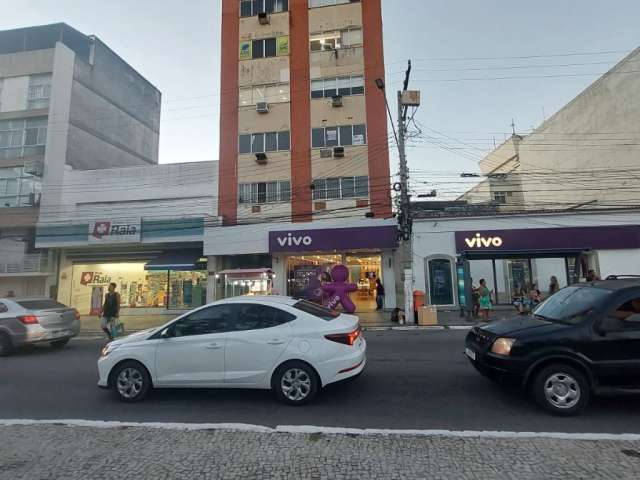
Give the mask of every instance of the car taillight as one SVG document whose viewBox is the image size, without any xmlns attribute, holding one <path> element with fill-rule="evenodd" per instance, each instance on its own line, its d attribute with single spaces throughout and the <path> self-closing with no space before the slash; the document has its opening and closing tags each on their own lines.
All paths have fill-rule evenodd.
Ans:
<svg viewBox="0 0 640 480">
<path fill-rule="evenodd" d="M 76 309 L 74 309 L 74 313 L 75 317 L 76 320 L 80 320 L 80 316 L 81 318 L 79 311 Z"/>
<path fill-rule="evenodd" d="M 26 325 L 37 324 L 39 323 L 37 317 L 32 315 L 27 315 L 25 316 L 19 316 L 17 317 L 19 321 Z"/>
<path fill-rule="evenodd" d="M 354 345 L 354 344 L 361 334 L 361 328 L 359 327 L 353 331 L 348 333 L 332 334 L 326 335 L 325 338 L 331 341 L 344 344 L 350 346 Z"/>
</svg>

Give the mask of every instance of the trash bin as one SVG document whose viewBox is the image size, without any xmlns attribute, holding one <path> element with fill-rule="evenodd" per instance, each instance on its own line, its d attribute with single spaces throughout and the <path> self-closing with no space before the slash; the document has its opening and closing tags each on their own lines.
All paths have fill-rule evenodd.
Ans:
<svg viewBox="0 0 640 480">
<path fill-rule="evenodd" d="M 425 304 L 425 292 L 420 290 L 413 290 L 413 294 L 414 324 L 417 324 L 418 318 L 418 312 Z"/>
</svg>

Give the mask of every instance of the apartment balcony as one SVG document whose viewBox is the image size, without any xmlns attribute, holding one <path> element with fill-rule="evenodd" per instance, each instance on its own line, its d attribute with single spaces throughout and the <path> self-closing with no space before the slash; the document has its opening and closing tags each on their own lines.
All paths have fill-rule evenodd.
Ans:
<svg viewBox="0 0 640 480">
<path fill-rule="evenodd" d="M 0 258 L 0 276 L 28 276 L 49 275 L 51 271 L 48 253 L 39 253 L 37 254 L 25 254 L 14 259 L 6 258 Z"/>
</svg>

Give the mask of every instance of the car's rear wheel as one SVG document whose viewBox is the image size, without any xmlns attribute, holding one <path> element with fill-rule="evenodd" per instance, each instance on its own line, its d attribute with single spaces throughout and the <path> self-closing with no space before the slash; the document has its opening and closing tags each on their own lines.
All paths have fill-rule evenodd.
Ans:
<svg viewBox="0 0 640 480">
<path fill-rule="evenodd" d="M 287 404 L 296 406 L 303 405 L 311 401 L 317 394 L 320 387 L 320 383 L 316 373 L 307 363 L 296 361 L 292 361 L 281 365 L 276 371 L 273 376 L 272 383 L 272 389 L 279 400 Z"/>
<path fill-rule="evenodd" d="M 13 351 L 13 344 L 10 338 L 6 333 L 0 332 L 0 356 L 6 356 L 10 355 Z"/>
<path fill-rule="evenodd" d="M 544 408 L 555 415 L 568 416 L 579 414 L 588 404 L 590 395 L 590 386 L 587 377 L 580 371 L 572 366 L 560 364 L 553 364 L 542 369 L 536 377 L 532 386 L 536 401 Z"/>
<path fill-rule="evenodd" d="M 56 349 L 58 349 L 62 348 L 68 344 L 70 340 L 70 338 L 67 338 L 63 339 L 50 342 L 50 346 Z"/>
<path fill-rule="evenodd" d="M 113 377 L 113 388 L 121 401 L 129 403 L 141 401 L 146 397 L 151 387 L 151 378 L 146 368 L 138 362 L 134 361 L 126 361 L 116 367 Z"/>
</svg>

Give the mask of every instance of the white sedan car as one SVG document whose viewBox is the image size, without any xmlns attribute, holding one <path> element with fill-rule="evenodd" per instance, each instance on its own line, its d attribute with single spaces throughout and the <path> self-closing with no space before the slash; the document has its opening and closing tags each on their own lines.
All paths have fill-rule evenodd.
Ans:
<svg viewBox="0 0 640 480">
<path fill-rule="evenodd" d="M 308 402 L 326 385 L 359 375 L 366 366 L 366 343 L 362 335 L 357 316 L 341 314 L 309 302 L 288 297 L 239 297 L 224 300 L 199 308 L 177 318 L 162 327 L 137 333 L 110 343 L 103 348 L 98 364 L 100 387 L 113 389 L 122 401 L 131 402 L 142 400 L 151 388 L 239 388 L 272 389 L 279 399 L 289 404 L 300 405 Z"/>
</svg>

